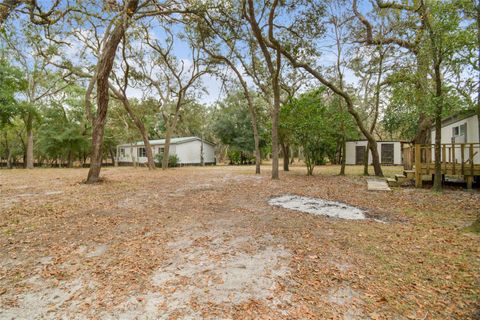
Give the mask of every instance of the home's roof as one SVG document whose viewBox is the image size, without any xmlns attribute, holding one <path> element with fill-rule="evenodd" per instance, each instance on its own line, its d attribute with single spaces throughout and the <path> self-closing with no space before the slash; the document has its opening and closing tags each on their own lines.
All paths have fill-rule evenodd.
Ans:
<svg viewBox="0 0 480 320">
<path fill-rule="evenodd" d="M 442 120 L 442 128 L 449 125 L 454 123 L 471 117 L 476 115 L 476 110 L 469 109 L 471 110 L 466 110 L 462 111 L 450 116 L 443 119 Z M 435 130 L 435 126 L 433 124 L 431 130 L 433 131 Z"/>
<path fill-rule="evenodd" d="M 172 145 L 177 144 L 181 144 L 197 140 L 202 142 L 202 139 L 198 137 L 192 136 L 190 137 L 185 137 L 171 138 L 170 143 Z M 159 139 L 157 140 L 149 140 L 150 144 L 153 145 L 164 145 L 165 143 L 165 139 Z M 131 143 L 121 144 L 118 146 L 129 146 L 133 145 L 137 146 L 141 146 L 145 145 L 143 141 L 139 141 L 135 143 Z M 203 142 L 214 146 L 215 144 L 210 142 L 206 140 L 203 140 Z"/>
</svg>

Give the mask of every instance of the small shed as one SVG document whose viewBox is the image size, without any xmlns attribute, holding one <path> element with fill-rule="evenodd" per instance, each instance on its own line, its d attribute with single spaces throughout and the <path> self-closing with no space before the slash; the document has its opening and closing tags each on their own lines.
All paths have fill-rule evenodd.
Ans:
<svg viewBox="0 0 480 320">
<path fill-rule="evenodd" d="M 202 163 L 202 151 L 204 164 L 215 164 L 215 144 L 197 137 L 191 136 L 193 137 L 186 137 L 172 138 L 170 143 L 169 154 L 177 156 L 179 160 L 178 164 L 183 165 L 197 165 Z M 117 146 L 117 157 L 119 164 L 131 164 L 135 162 L 141 164 L 147 162 L 146 149 L 143 141 L 138 141 L 140 142 L 123 144 Z M 150 140 L 150 143 L 154 156 L 164 151 L 165 139 L 161 139 L 157 140 Z"/>
<path fill-rule="evenodd" d="M 377 146 L 379 153 L 381 165 L 402 165 L 403 161 L 402 150 L 404 142 L 402 141 L 377 141 Z M 367 140 L 357 140 L 353 141 L 346 141 L 346 165 L 360 165 L 364 164 L 365 154 L 368 142 Z M 372 156 L 369 150 L 368 162 L 372 165 Z"/>
</svg>

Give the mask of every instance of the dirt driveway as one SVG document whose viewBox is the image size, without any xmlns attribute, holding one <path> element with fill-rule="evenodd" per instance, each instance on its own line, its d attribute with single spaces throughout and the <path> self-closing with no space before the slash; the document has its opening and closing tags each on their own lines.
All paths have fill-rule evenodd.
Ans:
<svg viewBox="0 0 480 320">
<path fill-rule="evenodd" d="M 93 186 L 82 184 L 87 172 L 83 169 L 0 170 L 0 319 L 330 319 L 473 319 L 479 315 L 480 236 L 463 231 L 480 211 L 480 195 L 458 190 L 433 195 L 429 190 L 397 189 L 388 193 L 367 192 L 364 178 L 323 175 L 308 177 L 298 170 L 281 175 L 281 181 L 270 181 L 267 166 L 261 176 L 253 175 L 253 167 L 191 167 L 151 172 L 142 168 L 107 168 L 102 171 L 105 182 Z M 337 201 L 366 210 L 368 220 L 344 220 L 306 214 L 268 205 L 269 198 L 288 194 Z"/>
</svg>

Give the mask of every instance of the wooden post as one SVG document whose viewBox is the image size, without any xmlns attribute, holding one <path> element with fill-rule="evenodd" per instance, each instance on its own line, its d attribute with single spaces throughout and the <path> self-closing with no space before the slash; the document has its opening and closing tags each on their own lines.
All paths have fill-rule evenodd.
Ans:
<svg viewBox="0 0 480 320">
<path fill-rule="evenodd" d="M 467 189 L 470 190 L 472 189 L 473 181 L 473 176 L 471 175 L 469 176 L 464 177 L 466 178 L 467 185 Z"/>
<path fill-rule="evenodd" d="M 456 164 L 455 147 L 455 143 L 452 143 L 452 174 L 455 175 L 456 173 Z"/>
<path fill-rule="evenodd" d="M 461 145 L 461 175 L 465 175 L 464 166 L 465 159 L 464 158 L 465 149 L 465 145 L 463 142 Z"/>
<path fill-rule="evenodd" d="M 472 143 L 470 143 L 469 150 L 470 169 L 471 170 L 470 173 L 473 177 L 474 173 L 474 144 Z"/>
<path fill-rule="evenodd" d="M 445 175 L 447 169 L 446 152 L 446 146 L 444 143 L 442 146 L 442 157 L 443 167 L 444 169 L 443 170 Z"/>
<path fill-rule="evenodd" d="M 422 186 L 422 177 L 421 158 L 421 148 L 420 144 L 415 144 L 415 185 L 417 188 L 421 188 Z"/>
<path fill-rule="evenodd" d="M 427 169 L 427 175 L 431 174 L 430 173 L 430 166 L 432 158 L 430 157 L 432 156 L 431 149 L 431 144 L 429 147 L 425 149 L 425 161 L 427 166 L 426 171 Z"/>
</svg>

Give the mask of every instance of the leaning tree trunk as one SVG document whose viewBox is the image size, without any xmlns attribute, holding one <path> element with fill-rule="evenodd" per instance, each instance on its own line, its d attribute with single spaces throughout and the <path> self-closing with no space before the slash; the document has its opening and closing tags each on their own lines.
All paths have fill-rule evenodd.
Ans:
<svg viewBox="0 0 480 320">
<path fill-rule="evenodd" d="M 121 99 L 124 106 L 127 112 L 140 132 L 145 146 L 147 158 L 147 165 L 149 169 L 155 169 L 155 165 L 153 153 L 151 145 L 149 141 L 148 133 L 143 123 L 140 119 L 135 113 L 131 107 L 129 102 L 125 97 Z"/>
<path fill-rule="evenodd" d="M 93 122 L 92 139 L 92 149 L 90 167 L 86 183 L 96 183 L 99 179 L 102 161 L 102 147 L 109 100 L 109 79 L 118 45 L 123 37 L 126 29 L 127 20 L 132 17 L 138 6 L 138 0 L 129 0 L 125 7 L 125 13 L 126 17 L 118 20 L 116 25 L 106 41 L 97 66 L 97 111 L 96 116 Z"/>
<path fill-rule="evenodd" d="M 383 173 L 381 167 L 376 140 L 365 126 L 358 112 L 355 110 L 353 102 L 349 94 L 324 78 L 321 73 L 314 69 L 306 63 L 299 62 L 272 37 L 270 40 L 274 41 L 274 46 L 277 50 L 281 50 L 282 54 L 287 57 L 295 68 L 302 68 L 308 72 L 323 84 L 333 91 L 336 94 L 343 98 L 347 106 L 347 110 L 353 117 L 358 127 L 371 145 L 373 168 L 374 166 L 375 175 L 382 177 Z"/>
</svg>

